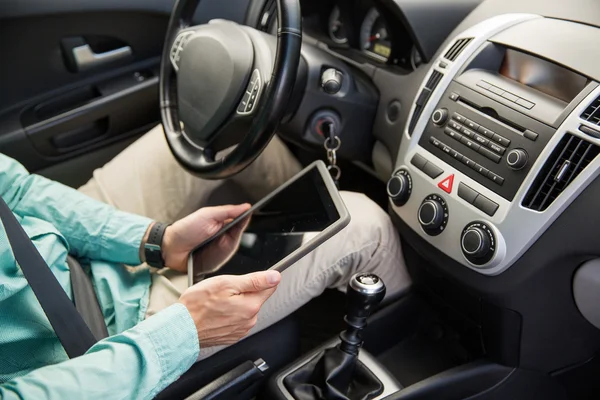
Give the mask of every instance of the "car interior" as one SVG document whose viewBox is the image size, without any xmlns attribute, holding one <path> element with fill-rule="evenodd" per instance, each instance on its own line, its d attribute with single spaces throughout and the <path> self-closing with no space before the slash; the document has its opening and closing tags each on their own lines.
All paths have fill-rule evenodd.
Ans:
<svg viewBox="0 0 600 400">
<path fill-rule="evenodd" d="M 204 179 L 225 179 L 245 169 L 277 133 L 304 166 L 321 159 L 337 179 L 339 189 L 364 193 L 387 211 L 399 233 L 406 265 L 414 282 L 408 294 L 381 307 L 381 282 L 368 276 L 350 284 L 347 293 L 329 290 L 277 324 L 200 362 L 157 396 L 161 399 L 600 399 L 600 238 L 593 228 L 600 225 L 600 213 L 594 211 L 600 194 L 600 4 L 594 0 L 98 0 L 8 0 L 0 8 L 0 152 L 21 162 L 28 170 L 76 188 L 87 182 L 92 173 L 152 128 L 162 122 L 169 147 L 182 167 Z M 212 195 L 207 205 L 248 201 L 241 188 L 229 182 Z M 232 146 L 233 150 L 219 160 L 214 154 Z"/>
</svg>

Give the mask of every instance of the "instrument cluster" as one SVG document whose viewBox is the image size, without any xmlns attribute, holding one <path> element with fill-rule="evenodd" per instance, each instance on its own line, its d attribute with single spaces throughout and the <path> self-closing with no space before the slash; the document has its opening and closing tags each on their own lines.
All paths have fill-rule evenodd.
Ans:
<svg viewBox="0 0 600 400">
<path fill-rule="evenodd" d="M 390 10 L 372 0 L 337 1 L 321 2 L 317 3 L 312 0 L 306 0 L 302 3 L 304 18 L 303 22 L 305 32 L 325 43 L 333 50 L 345 56 L 380 65 L 395 65 L 412 71 L 422 63 L 421 58 L 400 18 Z"/>
</svg>

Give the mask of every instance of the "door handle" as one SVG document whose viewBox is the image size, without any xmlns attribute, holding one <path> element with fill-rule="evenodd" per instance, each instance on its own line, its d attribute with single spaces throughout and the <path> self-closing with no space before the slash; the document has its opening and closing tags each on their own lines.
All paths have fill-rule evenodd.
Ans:
<svg viewBox="0 0 600 400">
<path fill-rule="evenodd" d="M 78 71 L 83 71 L 98 67 L 119 60 L 124 59 L 132 55 L 132 49 L 130 46 L 126 46 L 101 53 L 95 53 L 87 43 L 83 45 L 72 48 L 72 54 Z"/>
</svg>

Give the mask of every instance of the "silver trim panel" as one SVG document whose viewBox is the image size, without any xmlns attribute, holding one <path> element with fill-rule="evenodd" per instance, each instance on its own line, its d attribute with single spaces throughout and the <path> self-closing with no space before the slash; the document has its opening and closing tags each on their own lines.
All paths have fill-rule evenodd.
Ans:
<svg viewBox="0 0 600 400">
<path fill-rule="evenodd" d="M 396 170 L 402 167 L 408 169 L 412 175 L 413 189 L 410 199 L 404 206 L 398 207 L 390 203 L 398 216 L 424 239 L 451 258 L 469 268 L 485 275 L 497 275 L 509 268 L 531 246 L 571 203 L 600 173 L 600 157 L 596 158 L 545 211 L 539 212 L 524 208 L 521 204 L 528 190 L 549 156 L 564 135 L 568 132 L 600 146 L 600 141 L 578 131 L 579 124 L 588 125 L 578 117 L 583 111 L 600 93 L 599 86 L 580 103 L 558 129 L 536 161 L 511 203 L 449 165 L 421 147 L 418 143 L 430 118 L 442 96 L 463 64 L 490 38 L 499 32 L 520 23 L 542 17 L 529 14 L 506 14 L 485 21 L 458 35 L 441 54 L 445 54 L 457 38 L 474 37 L 455 62 L 451 63 L 444 59 L 449 65 L 445 70 L 437 68 L 442 56 L 435 60 L 417 93 L 421 91 L 434 70 L 445 74 L 424 108 L 411 137 L 405 128 L 396 164 Z M 463 255 L 461 249 L 461 235 L 464 228 L 473 221 L 483 221 L 491 227 L 497 239 L 497 250 L 494 256 L 487 264 L 480 266 L 473 265 Z M 447 200 L 450 217 L 444 233 L 434 237 L 427 235 L 422 229 L 418 220 L 418 210 L 424 198 L 434 192 Z M 499 205 L 497 212 L 491 217 L 457 196 L 458 186 L 462 182 Z M 416 153 L 444 170 L 443 175 L 433 180 L 409 162 Z M 453 191 L 449 194 L 438 188 L 438 183 L 451 174 L 455 175 Z"/>
</svg>

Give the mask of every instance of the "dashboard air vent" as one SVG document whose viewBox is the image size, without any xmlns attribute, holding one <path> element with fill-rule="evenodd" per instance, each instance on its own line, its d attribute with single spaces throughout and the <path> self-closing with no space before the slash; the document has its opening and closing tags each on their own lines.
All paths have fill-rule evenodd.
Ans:
<svg viewBox="0 0 600 400">
<path fill-rule="evenodd" d="M 410 135 L 412 135 L 413 131 L 420 116 L 431 94 L 435 89 L 439 83 L 443 76 L 444 75 L 436 70 L 434 70 L 427 83 L 419 95 L 416 101 L 414 111 L 412 117 L 410 121 L 408 130 Z"/>
<path fill-rule="evenodd" d="M 445 58 L 450 61 L 454 61 L 464 49 L 473 39 L 474 38 L 464 38 L 462 39 L 458 39 L 452 46 L 444 56 L 444 58 Z"/>
<path fill-rule="evenodd" d="M 600 152 L 600 148 L 597 146 L 571 134 L 566 134 L 561 140 L 543 167 L 526 196 L 523 203 L 524 207 L 537 211 L 543 211 L 549 207 L 552 203 L 567 187 L 590 163 Z"/>
<path fill-rule="evenodd" d="M 581 118 L 594 124 L 600 126 L 600 95 L 595 101 L 591 103 L 581 115 Z"/>
</svg>

